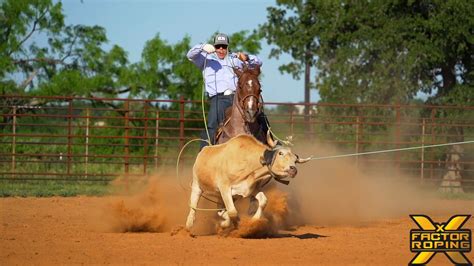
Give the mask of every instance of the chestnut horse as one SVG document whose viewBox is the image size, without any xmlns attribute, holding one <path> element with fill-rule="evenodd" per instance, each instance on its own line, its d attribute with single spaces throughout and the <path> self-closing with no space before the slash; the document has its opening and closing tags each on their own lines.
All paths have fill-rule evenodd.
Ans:
<svg viewBox="0 0 474 266">
<path fill-rule="evenodd" d="M 238 78 L 238 84 L 233 101 L 233 105 L 226 110 L 224 124 L 219 127 L 216 134 L 216 144 L 224 143 L 231 138 L 241 134 L 245 134 L 252 135 L 266 145 L 266 133 L 261 129 L 261 125 L 258 123 L 257 118 L 263 110 L 263 104 L 261 100 L 261 86 L 258 77 L 260 74 L 260 67 L 250 68 L 245 65 L 242 70 L 235 68 L 233 69 Z"/>
</svg>

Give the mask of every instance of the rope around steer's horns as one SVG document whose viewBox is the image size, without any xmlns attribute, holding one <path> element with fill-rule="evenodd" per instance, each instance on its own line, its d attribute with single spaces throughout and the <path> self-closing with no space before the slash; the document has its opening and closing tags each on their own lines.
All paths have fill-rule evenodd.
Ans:
<svg viewBox="0 0 474 266">
<path fill-rule="evenodd" d="M 385 153 L 402 151 L 419 149 L 430 148 L 446 146 L 457 145 L 467 144 L 474 143 L 474 140 L 468 140 L 470 141 L 456 142 L 439 144 L 427 145 L 418 146 L 405 148 L 392 149 L 376 151 L 357 153 L 338 155 L 329 156 L 317 157 L 311 156 L 310 155 L 309 160 L 321 160 L 326 159 L 341 158 L 348 157 L 365 155 L 378 154 Z"/>
</svg>

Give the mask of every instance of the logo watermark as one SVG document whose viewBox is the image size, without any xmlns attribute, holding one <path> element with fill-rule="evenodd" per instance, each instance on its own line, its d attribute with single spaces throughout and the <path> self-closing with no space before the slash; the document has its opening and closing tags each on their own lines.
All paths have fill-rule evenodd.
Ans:
<svg viewBox="0 0 474 266">
<path fill-rule="evenodd" d="M 414 222 L 418 225 L 419 229 L 414 229 L 410 230 L 410 251 L 416 253 L 416 255 L 408 265 L 415 265 L 426 264 L 438 253 L 444 253 L 454 265 L 473 265 L 464 254 L 471 251 L 471 244 L 472 238 L 470 229 L 462 229 L 463 226 L 472 215 L 458 215 L 452 216 L 446 223 L 436 223 L 431 220 L 431 218 L 425 215 L 410 215 Z"/>
</svg>

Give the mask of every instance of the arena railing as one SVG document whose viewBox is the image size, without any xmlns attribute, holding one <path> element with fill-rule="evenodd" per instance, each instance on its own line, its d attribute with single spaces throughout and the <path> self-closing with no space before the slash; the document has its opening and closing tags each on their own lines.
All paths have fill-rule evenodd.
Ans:
<svg viewBox="0 0 474 266">
<path fill-rule="evenodd" d="M 108 181 L 118 176 L 145 176 L 164 166 L 175 165 L 179 151 L 190 140 L 198 138 L 204 126 L 200 101 L 176 100 L 123 99 L 113 98 L 15 96 L 1 96 L 0 105 L 2 112 L 0 124 L 0 178 L 4 180 L 27 180 Z M 287 103 L 265 102 L 265 111 L 273 131 L 280 137 L 293 136 L 295 144 L 314 145 L 315 149 L 320 145 L 331 145 L 343 153 L 352 153 L 454 142 L 474 139 L 474 106 L 407 105 L 302 103 Z M 462 183 L 469 187 L 474 187 L 474 144 L 399 152 L 382 156 L 354 156 L 355 163 L 375 169 L 389 166 L 424 182 L 440 184 L 443 178 L 450 170 L 462 177 Z M 191 164 L 198 151 L 198 144 L 188 145 L 182 156 L 182 165 Z"/>
</svg>

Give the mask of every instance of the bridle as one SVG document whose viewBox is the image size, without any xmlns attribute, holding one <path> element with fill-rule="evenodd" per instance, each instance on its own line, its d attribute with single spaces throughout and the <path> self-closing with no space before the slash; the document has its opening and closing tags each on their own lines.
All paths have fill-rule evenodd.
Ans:
<svg viewBox="0 0 474 266">
<path fill-rule="evenodd" d="M 238 109 L 244 121 L 246 121 L 245 115 L 244 113 L 243 106 L 245 106 L 245 102 L 248 98 L 252 97 L 256 100 L 257 104 L 257 111 L 255 115 L 256 116 L 257 116 L 262 112 L 263 108 L 263 100 L 261 96 L 262 95 L 258 95 L 255 93 L 251 93 L 245 96 L 241 99 L 239 99 L 239 91 L 244 89 L 239 82 L 238 87 L 238 91 L 236 94 L 236 100 L 238 100 L 238 105 L 237 103 Z M 261 90 L 259 87 L 259 92 L 261 92 Z"/>
</svg>

